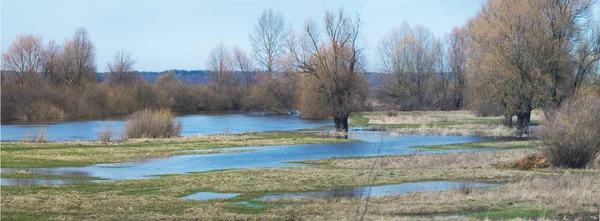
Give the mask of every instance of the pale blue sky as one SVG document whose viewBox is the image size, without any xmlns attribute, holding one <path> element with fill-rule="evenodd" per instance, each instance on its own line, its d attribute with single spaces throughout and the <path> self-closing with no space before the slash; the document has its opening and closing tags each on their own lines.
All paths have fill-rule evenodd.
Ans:
<svg viewBox="0 0 600 221">
<path fill-rule="evenodd" d="M 116 50 L 122 49 L 130 52 L 137 62 L 135 66 L 136 70 L 159 71 L 170 69 L 205 69 L 209 50 L 222 42 L 231 49 L 235 44 L 250 52 L 248 36 L 257 18 L 264 9 L 272 8 L 280 11 L 295 29 L 299 28 L 308 17 L 321 22 L 325 10 L 343 7 L 348 10 L 360 12 L 363 22 L 363 42 L 367 50 L 369 69 L 375 69 L 377 65 L 375 54 L 377 42 L 394 27 L 406 22 L 412 25 L 422 25 L 431 29 L 438 37 L 447 34 L 453 27 L 462 25 L 477 12 L 485 0 L 297 0 L 293 1 L 273 0 L 172 0 L 1 0 L 1 46 L 3 52 L 19 33 L 39 34 L 45 42 L 52 40 L 61 43 L 72 34 L 75 28 L 81 26 L 87 29 L 97 49 L 97 65 L 99 71 L 104 71 Z"/>
</svg>

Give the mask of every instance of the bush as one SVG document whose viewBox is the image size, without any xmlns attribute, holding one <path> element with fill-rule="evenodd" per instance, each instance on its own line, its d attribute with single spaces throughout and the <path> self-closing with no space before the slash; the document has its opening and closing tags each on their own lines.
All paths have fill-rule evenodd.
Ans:
<svg viewBox="0 0 600 221">
<path fill-rule="evenodd" d="M 558 167 L 579 168 L 584 168 L 590 165 L 593 160 L 597 158 L 600 152 L 600 98 L 597 96 L 584 96 L 576 100 L 566 102 L 557 110 L 549 115 L 544 124 L 540 132 L 540 136 L 545 147 L 545 152 L 551 165 Z"/>
<path fill-rule="evenodd" d="M 46 143 L 47 139 L 46 141 L 47 136 L 45 128 L 41 128 L 41 129 L 35 131 L 34 130 L 32 134 L 25 135 L 24 139 L 26 142 L 35 143 Z"/>
<path fill-rule="evenodd" d="M 161 110 L 157 111 L 148 109 L 143 109 L 145 110 L 138 111 L 132 114 L 128 119 L 125 126 L 125 138 L 167 138 L 180 136 L 182 127 L 181 122 L 174 121 L 174 116 L 172 112 L 168 110 Z"/>
<path fill-rule="evenodd" d="M 116 134 L 115 132 L 109 123 L 107 123 L 104 128 L 100 131 L 98 132 L 97 136 L 98 140 L 102 142 L 103 143 L 107 143 L 111 142 Z"/>
</svg>

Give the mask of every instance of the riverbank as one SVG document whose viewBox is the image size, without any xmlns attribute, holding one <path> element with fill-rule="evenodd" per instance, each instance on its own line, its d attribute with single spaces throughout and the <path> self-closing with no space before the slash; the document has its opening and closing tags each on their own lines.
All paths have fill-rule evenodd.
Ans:
<svg viewBox="0 0 600 221">
<path fill-rule="evenodd" d="M 150 179 L 64 185 L 18 186 L 2 186 L 2 219 L 11 220 L 53 219 L 134 220 L 179 220 L 210 219 L 245 220 L 249 219 L 270 220 L 349 220 L 354 219 L 358 202 L 357 198 L 290 198 L 261 200 L 256 198 L 273 193 L 319 191 L 334 188 L 439 180 L 470 181 L 504 184 L 498 187 L 476 188 L 463 187 L 446 191 L 430 191 L 388 196 L 371 197 L 365 219 L 370 220 L 410 220 L 426 218 L 463 220 L 488 218 L 497 219 L 559 217 L 591 217 L 595 215 L 600 203 L 594 197 L 600 190 L 600 171 L 555 169 L 520 170 L 496 166 L 512 162 L 538 150 L 535 141 L 507 141 L 505 145 L 493 142 L 494 146 L 516 147 L 504 150 L 462 153 L 382 156 L 378 157 L 335 158 L 302 162 L 311 165 L 298 167 L 240 169 L 166 175 Z M 223 146 L 238 144 L 260 144 L 284 142 L 339 142 L 331 138 L 313 137 L 320 135 L 309 133 L 267 133 L 269 134 L 216 136 L 211 140 L 195 138 L 181 138 L 180 143 L 165 141 L 158 142 L 165 147 L 155 147 L 173 153 L 184 149 Z M 180 198 L 198 192 L 241 193 L 236 197 L 227 199 L 199 200 L 188 200 Z M 141 140 L 119 148 L 136 152 L 158 144 Z M 63 156 L 78 159 L 77 151 L 62 152 Z M 472 144 L 456 144 L 450 148 L 474 148 Z M 57 144 L 40 144 L 33 151 Z M 13 149 L 6 152 L 17 152 L 25 150 Z M 256 206 L 235 203 L 248 202 Z"/>
</svg>

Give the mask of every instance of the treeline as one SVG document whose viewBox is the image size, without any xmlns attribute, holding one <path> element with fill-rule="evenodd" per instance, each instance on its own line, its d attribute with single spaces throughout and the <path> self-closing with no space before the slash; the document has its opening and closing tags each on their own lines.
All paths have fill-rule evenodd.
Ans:
<svg viewBox="0 0 600 221">
<path fill-rule="evenodd" d="M 597 94 L 599 85 L 600 35 L 598 24 L 593 22 L 590 11 L 594 0 L 531 0 L 517 1 L 489 0 L 476 15 L 462 27 L 456 27 L 446 36 L 436 37 L 427 28 L 405 24 L 393 29 L 379 41 L 377 48 L 376 72 L 381 74 L 366 75 L 364 50 L 361 46 L 360 15 L 349 15 L 342 10 L 326 12 L 322 25 L 309 19 L 299 31 L 293 31 L 286 25 L 284 17 L 277 11 L 265 10 L 255 23 L 249 38 L 253 52 L 247 52 L 238 47 L 229 48 L 221 43 L 210 51 L 206 71 L 191 71 L 210 77 L 190 83 L 185 74 L 170 71 L 159 76 L 134 70 L 135 61 L 125 51 L 117 51 L 113 61 L 107 65 L 109 72 L 98 77 L 96 73 L 94 46 L 83 28 L 77 29 L 72 37 L 59 46 L 52 41 L 43 45 L 41 38 L 30 35 L 20 35 L 3 55 L 2 94 L 2 120 L 26 120 L 64 118 L 130 113 L 146 108 L 168 108 L 180 112 L 211 110 L 254 110 L 285 114 L 299 112 L 305 118 L 333 118 L 338 131 L 347 131 L 347 120 L 350 113 L 359 110 L 448 110 L 471 109 L 482 115 L 504 115 L 506 126 L 512 126 L 512 117 L 517 116 L 517 127 L 523 132 L 527 132 L 531 111 L 540 108 L 550 113 L 565 101 L 577 95 L 582 89 Z"/>
</svg>

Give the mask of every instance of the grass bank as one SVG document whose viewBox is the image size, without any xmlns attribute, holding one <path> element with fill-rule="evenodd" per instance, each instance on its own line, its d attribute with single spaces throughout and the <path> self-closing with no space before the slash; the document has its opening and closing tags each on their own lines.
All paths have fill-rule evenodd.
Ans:
<svg viewBox="0 0 600 221">
<path fill-rule="evenodd" d="M 44 168 L 74 166 L 82 166 L 103 163 L 112 163 L 125 162 L 140 159 L 167 157 L 175 155 L 220 153 L 227 150 L 217 150 L 200 153 L 187 150 L 201 150 L 219 148 L 254 146 L 281 145 L 350 142 L 356 141 L 334 138 L 322 133 L 278 132 L 268 132 L 264 133 L 232 135 L 198 136 L 194 136 L 164 139 L 139 139 L 121 143 L 104 144 L 99 142 L 62 142 L 42 143 L 8 142 L 1 142 L 1 168 Z"/>
</svg>

